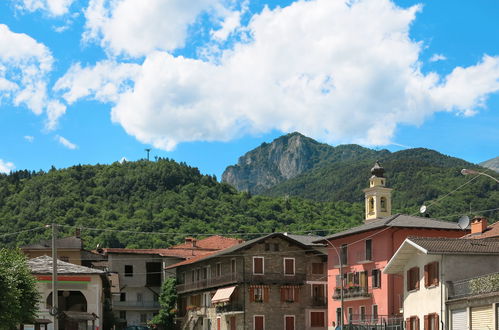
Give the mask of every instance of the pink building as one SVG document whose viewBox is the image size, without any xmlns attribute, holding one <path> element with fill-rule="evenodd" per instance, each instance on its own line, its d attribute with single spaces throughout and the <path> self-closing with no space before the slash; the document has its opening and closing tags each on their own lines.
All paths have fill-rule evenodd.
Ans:
<svg viewBox="0 0 499 330">
<path fill-rule="evenodd" d="M 413 216 L 400 214 L 391 215 L 391 189 L 385 187 L 384 169 L 377 162 L 371 171 L 370 186 L 364 190 L 365 194 L 366 211 L 364 224 L 330 236 L 320 241 L 328 243 L 328 297 L 333 297 L 328 302 L 328 311 L 329 329 L 334 329 L 332 322 L 339 324 L 342 313 L 344 325 L 350 322 L 360 324 L 378 324 L 395 320 L 403 315 L 403 278 L 396 275 L 383 274 L 382 271 L 390 259 L 408 236 L 431 237 L 460 237 L 470 232 L 461 230 L 456 223 L 424 217 Z M 341 278 L 343 278 L 344 287 L 343 294 L 344 310 L 341 314 Z M 342 267 L 342 276 L 340 276 L 340 263 Z"/>
</svg>

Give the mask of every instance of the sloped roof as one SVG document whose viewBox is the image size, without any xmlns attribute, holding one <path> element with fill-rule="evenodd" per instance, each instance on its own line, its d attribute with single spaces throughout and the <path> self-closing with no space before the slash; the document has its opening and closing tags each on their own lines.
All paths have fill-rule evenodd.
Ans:
<svg viewBox="0 0 499 330">
<path fill-rule="evenodd" d="M 196 245 L 194 248 L 200 249 L 213 250 L 219 250 L 223 249 L 239 244 L 243 242 L 243 240 L 239 239 L 226 237 L 218 235 L 214 235 L 203 239 L 196 240 Z M 173 246 L 168 249 L 192 249 L 193 247 L 191 243 L 184 243 Z"/>
<path fill-rule="evenodd" d="M 281 233 L 274 233 L 259 237 L 228 248 L 219 251 L 215 251 L 186 260 L 169 266 L 164 269 L 169 269 L 194 263 L 202 260 L 206 260 L 220 256 L 229 254 L 246 248 L 254 244 L 269 238 L 279 237 L 297 245 L 303 248 L 303 249 L 313 251 L 320 254 L 324 253 L 320 251 L 313 248 L 317 246 L 314 244 L 308 245 L 292 237 L 293 235 Z M 303 235 L 295 235 L 298 236 L 305 236 Z"/>
<path fill-rule="evenodd" d="M 56 239 L 56 247 L 59 249 L 82 249 L 83 247 L 82 239 L 74 236 L 69 236 L 71 237 L 67 237 Z M 23 246 L 22 245 L 21 249 L 26 250 L 44 250 L 52 248 L 52 240 L 44 240 L 34 244 Z"/>
<path fill-rule="evenodd" d="M 59 260 L 57 260 L 57 274 L 103 274 L 106 272 L 96 269 L 77 265 Z M 41 256 L 36 258 L 30 259 L 27 262 L 28 266 L 33 274 L 52 274 L 52 258 L 48 256 Z"/>
<path fill-rule="evenodd" d="M 484 232 L 480 233 L 475 233 L 473 234 L 471 233 L 464 236 L 461 238 L 472 239 L 477 239 L 488 238 L 499 237 L 499 221 L 495 223 L 490 225 L 486 228 Z"/>
<path fill-rule="evenodd" d="M 323 237 L 315 235 L 299 235 L 293 234 L 285 233 L 283 234 L 303 244 L 310 246 L 313 246 L 320 247 L 325 245 L 322 243 L 315 243 Z"/>
<path fill-rule="evenodd" d="M 447 221 L 431 218 L 400 214 L 396 214 L 388 217 L 370 221 L 358 226 L 331 235 L 325 238 L 326 240 L 335 239 L 372 230 L 381 228 L 390 227 L 417 228 L 451 230 L 461 230 L 458 225 L 454 222 Z M 320 239 L 314 242 L 321 242 Z"/>
<path fill-rule="evenodd" d="M 499 255 L 499 239 L 485 239 L 481 240 L 456 238 L 414 237 L 408 237 L 401 245 L 383 270 L 384 273 L 393 274 L 402 272 L 406 263 L 417 253 L 423 253 L 429 255 L 474 255 L 478 256 L 485 255 Z"/>
</svg>

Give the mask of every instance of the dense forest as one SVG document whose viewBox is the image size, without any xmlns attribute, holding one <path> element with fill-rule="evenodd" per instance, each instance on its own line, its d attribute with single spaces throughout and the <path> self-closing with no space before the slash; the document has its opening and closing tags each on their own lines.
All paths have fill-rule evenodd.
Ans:
<svg viewBox="0 0 499 330">
<path fill-rule="evenodd" d="M 50 231 L 42 228 L 44 224 L 56 223 L 61 225 L 62 236 L 71 234 L 75 227 L 94 228 L 81 230 L 87 248 L 94 248 L 98 244 L 104 247 L 153 248 L 166 247 L 182 240 L 186 234 L 228 233 L 244 239 L 256 237 L 247 233 L 266 233 L 274 231 L 309 232 L 325 234 L 347 228 L 360 223 L 363 217 L 363 207 L 360 203 L 332 202 L 319 202 L 298 198 L 253 196 L 244 192 L 239 192 L 229 185 L 217 182 L 215 177 L 201 174 L 198 169 L 166 159 L 158 159 L 157 161 L 117 162 L 110 165 L 79 165 L 64 169 L 52 169 L 47 172 L 17 171 L 7 175 L 0 175 L 0 246 L 17 246 L 49 238 Z M 156 235 L 134 234 L 112 230 L 161 233 Z M 4 235 L 8 233 L 36 229 L 16 235 Z"/>
</svg>

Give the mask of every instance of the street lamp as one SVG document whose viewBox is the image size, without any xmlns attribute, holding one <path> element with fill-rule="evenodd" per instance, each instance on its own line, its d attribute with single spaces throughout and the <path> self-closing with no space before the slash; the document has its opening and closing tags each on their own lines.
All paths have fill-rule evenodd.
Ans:
<svg viewBox="0 0 499 330">
<path fill-rule="evenodd" d="M 342 258 L 336 247 L 332 244 L 330 240 L 326 239 L 323 239 L 332 247 L 336 253 L 338 257 L 340 268 L 340 276 L 341 286 L 340 301 L 341 307 L 340 305 L 341 312 L 341 316 L 339 321 L 339 325 L 341 329 L 343 329 L 344 321 L 344 286 L 343 271 L 343 267 Z"/>
<path fill-rule="evenodd" d="M 488 177 L 492 179 L 498 183 L 499 183 L 499 180 L 496 178 L 486 173 L 477 171 L 476 170 L 468 169 L 462 169 L 461 172 L 461 174 L 466 175 L 472 174 L 477 175 L 483 175 Z"/>
</svg>

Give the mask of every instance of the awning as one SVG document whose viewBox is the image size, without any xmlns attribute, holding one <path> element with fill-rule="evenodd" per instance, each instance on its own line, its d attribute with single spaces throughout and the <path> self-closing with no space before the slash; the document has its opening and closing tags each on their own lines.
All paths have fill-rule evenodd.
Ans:
<svg viewBox="0 0 499 330">
<path fill-rule="evenodd" d="M 222 288 L 217 290 L 215 294 L 211 300 L 212 303 L 217 303 L 228 302 L 230 299 L 230 297 L 234 291 L 236 287 L 237 286 L 232 286 L 230 287 Z"/>
<path fill-rule="evenodd" d="M 95 320 L 98 318 L 96 314 L 92 313 L 81 312 L 71 311 L 64 311 L 63 313 L 62 311 L 63 317 L 76 321 L 82 321 Z"/>
</svg>

